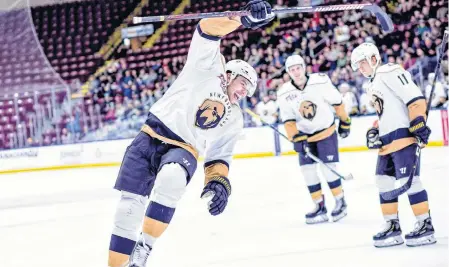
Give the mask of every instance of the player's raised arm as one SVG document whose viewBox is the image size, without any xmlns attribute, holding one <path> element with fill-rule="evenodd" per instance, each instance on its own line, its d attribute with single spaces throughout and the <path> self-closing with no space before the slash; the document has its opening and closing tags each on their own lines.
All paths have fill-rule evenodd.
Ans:
<svg viewBox="0 0 449 267">
<path fill-rule="evenodd" d="M 195 68 L 208 69 L 212 67 L 214 61 L 221 56 L 219 47 L 221 38 L 235 30 L 242 25 L 246 28 L 256 29 L 270 22 L 274 18 L 274 14 L 271 10 L 271 6 L 268 2 L 261 0 L 250 0 L 243 8 L 243 9 L 251 12 L 251 15 L 242 17 L 231 17 L 207 18 L 200 21 L 194 34 L 191 42 L 188 54 L 187 64 L 195 64 Z"/>
</svg>

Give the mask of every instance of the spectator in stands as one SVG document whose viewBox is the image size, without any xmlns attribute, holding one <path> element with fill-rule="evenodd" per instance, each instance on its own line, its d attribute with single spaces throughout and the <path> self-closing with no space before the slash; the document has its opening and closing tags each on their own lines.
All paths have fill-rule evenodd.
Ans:
<svg viewBox="0 0 449 267">
<path fill-rule="evenodd" d="M 338 18 L 338 25 L 334 30 L 335 38 L 336 42 L 341 43 L 349 40 L 350 38 L 349 31 L 349 27 L 343 22 L 342 18 Z"/>
</svg>

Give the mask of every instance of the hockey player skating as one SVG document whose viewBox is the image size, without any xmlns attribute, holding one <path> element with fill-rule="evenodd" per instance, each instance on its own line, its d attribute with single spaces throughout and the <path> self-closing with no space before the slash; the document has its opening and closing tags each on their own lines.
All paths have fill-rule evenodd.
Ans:
<svg viewBox="0 0 449 267">
<path fill-rule="evenodd" d="M 413 81 L 411 75 L 399 65 L 395 64 L 381 65 L 381 58 L 377 47 L 370 43 L 364 43 L 353 50 L 351 57 L 351 64 L 354 71 L 359 71 L 366 77 L 371 79 L 367 89 L 372 98 L 379 120 L 367 133 L 367 146 L 371 149 L 379 149 L 376 171 L 376 182 L 380 192 L 386 192 L 394 189 L 396 180 L 405 183 L 413 169 L 418 138 L 423 144 L 427 144 L 431 131 L 426 124 L 426 101 L 421 91 Z M 410 188 L 407 192 L 410 204 L 417 220 L 415 229 L 405 236 L 407 246 L 417 246 L 431 244 L 436 242 L 429 210 L 428 195 L 420 180 L 420 166 L 417 166 L 413 182 Z M 375 247 L 381 247 L 399 245 L 404 243 L 398 216 L 398 198 L 388 201 L 380 197 L 381 208 L 386 224 L 384 229 L 373 237 Z"/>
<path fill-rule="evenodd" d="M 339 160 L 338 141 L 333 110 L 334 108 L 340 120 L 338 128 L 339 135 L 344 138 L 349 135 L 351 122 L 344 108 L 341 95 L 331 82 L 327 75 L 321 73 L 306 75 L 305 71 L 306 67 L 303 58 L 298 55 L 293 55 L 287 58 L 285 65 L 287 73 L 291 76 L 291 81 L 282 85 L 278 92 L 278 102 L 281 118 L 283 120 L 288 137 L 294 144 L 295 151 L 299 153 L 299 164 L 312 198 L 316 206 L 314 210 L 306 215 L 306 223 L 311 224 L 324 222 L 328 221 L 327 210 L 321 188 L 321 183 L 318 174 L 318 164 L 306 155 L 306 149 L 330 166 L 334 168 Z M 333 221 L 337 221 L 347 215 L 347 207 L 340 178 L 322 166 L 321 171 L 325 176 L 336 201 L 335 207 L 331 213 Z"/>
<path fill-rule="evenodd" d="M 177 79 L 162 98 L 151 107 L 148 117 L 141 131 L 127 149 L 114 187 L 122 192 L 116 213 L 109 249 L 109 266 L 114 267 L 123 266 L 144 267 L 155 242 L 163 233 L 172 219 L 176 207 L 197 167 L 197 159 L 200 152 L 205 152 L 205 185 L 200 197 L 209 199 L 209 211 L 213 216 L 222 213 L 226 206 L 231 192 L 231 185 L 227 176 L 234 146 L 243 129 L 243 116 L 238 104 L 239 100 L 254 93 L 257 85 L 257 74 L 249 64 L 240 60 L 233 60 L 225 63 L 224 58 L 220 53 L 220 38 L 241 26 L 254 29 L 264 25 L 274 18 L 270 5 L 263 0 L 251 0 L 245 7 L 252 15 L 244 17 L 202 19 L 199 23 L 192 38 L 185 66 Z M 147 198 L 153 188 L 152 199 L 146 209 Z"/>
</svg>

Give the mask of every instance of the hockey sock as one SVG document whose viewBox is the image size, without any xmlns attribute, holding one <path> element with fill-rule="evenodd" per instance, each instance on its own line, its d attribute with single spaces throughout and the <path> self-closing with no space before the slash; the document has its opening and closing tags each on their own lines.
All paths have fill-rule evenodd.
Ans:
<svg viewBox="0 0 449 267">
<path fill-rule="evenodd" d="M 342 188 L 341 179 L 333 173 L 328 169 L 321 165 L 320 164 L 320 169 L 323 175 L 326 179 L 329 187 L 330 188 L 333 195 L 336 200 L 343 198 L 344 194 Z M 336 169 L 338 164 L 334 163 L 325 163 L 330 167 Z"/>
<path fill-rule="evenodd" d="M 318 175 L 317 169 L 317 165 L 316 163 L 314 164 L 308 164 L 300 166 L 301 172 L 305 180 L 307 186 L 312 198 L 315 203 L 319 203 L 323 201 L 320 179 Z"/>
<path fill-rule="evenodd" d="M 332 193 L 335 198 L 335 199 L 339 200 L 339 199 L 343 198 L 344 194 L 342 189 L 341 180 L 342 179 L 337 179 L 337 180 L 329 182 L 328 183 L 329 188 L 331 189 Z"/>
<path fill-rule="evenodd" d="M 147 209 L 145 218 L 144 219 L 143 228 L 142 230 L 146 245 L 147 243 L 151 247 L 153 246 L 157 238 L 159 238 L 166 229 L 172 218 L 175 212 L 175 208 L 171 208 L 160 204 L 156 202 L 151 201 Z"/>
<path fill-rule="evenodd" d="M 387 221 L 394 219 L 398 219 L 398 198 L 397 198 L 390 200 L 385 200 L 379 195 L 380 198 L 381 208 L 383 215 L 384 219 Z"/>
<path fill-rule="evenodd" d="M 420 191 L 420 192 L 408 195 L 411 206 L 415 216 L 416 216 L 417 220 L 421 221 L 427 219 L 430 215 L 429 216 L 429 211 L 428 196 L 426 190 L 425 190 Z"/>
<path fill-rule="evenodd" d="M 114 226 L 110 240 L 108 266 L 113 267 L 124 266 L 127 262 L 135 246 L 138 237 L 138 233 L 145 211 L 145 207 L 147 199 L 145 196 L 138 195 L 130 192 L 122 191 L 122 195 L 117 207 L 116 214 L 114 220 Z"/>
<path fill-rule="evenodd" d="M 112 234 L 111 237 L 109 249 L 109 255 L 108 266 L 113 267 L 119 267 L 124 265 L 128 261 L 129 257 L 129 256 L 132 252 L 136 243 L 136 241 L 132 240 Z"/>
<path fill-rule="evenodd" d="M 315 203 L 319 203 L 323 201 L 321 186 L 321 184 L 319 183 L 315 185 L 308 186 L 308 189 L 310 193 L 312 198 Z"/>
</svg>

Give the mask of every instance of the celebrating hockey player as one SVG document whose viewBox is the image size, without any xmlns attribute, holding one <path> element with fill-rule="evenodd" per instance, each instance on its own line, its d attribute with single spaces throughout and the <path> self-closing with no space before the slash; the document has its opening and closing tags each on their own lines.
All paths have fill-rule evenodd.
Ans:
<svg viewBox="0 0 449 267">
<path fill-rule="evenodd" d="M 376 179 L 379 192 L 386 192 L 395 189 L 395 180 L 400 180 L 404 184 L 411 173 L 416 156 L 417 139 L 426 145 L 431 131 L 426 124 L 426 101 L 421 91 L 413 81 L 411 75 L 399 65 L 395 64 L 381 65 L 381 58 L 377 47 L 371 43 L 364 43 L 353 50 L 351 57 L 351 64 L 354 71 L 360 71 L 365 77 L 371 79 L 367 90 L 371 96 L 379 119 L 375 126 L 369 129 L 367 133 L 367 146 L 371 149 L 379 149 L 376 171 Z M 404 237 L 408 246 L 417 246 L 435 243 L 434 232 L 429 210 L 428 196 L 420 180 L 420 167 L 418 164 L 414 177 L 413 183 L 407 192 L 410 203 L 417 220 L 415 229 Z M 381 209 L 387 226 L 373 237 L 375 247 L 381 247 L 399 245 L 404 243 L 398 216 L 398 198 L 388 201 L 380 197 Z"/>
<path fill-rule="evenodd" d="M 299 164 L 312 198 L 316 206 L 314 210 L 306 215 L 306 223 L 311 224 L 324 222 L 328 221 L 327 210 L 318 172 L 318 164 L 306 155 L 306 150 L 334 168 L 339 160 L 338 144 L 333 107 L 340 120 L 338 132 L 343 139 L 349 135 L 351 122 L 345 110 L 341 95 L 331 82 L 328 76 L 322 73 L 309 75 L 305 74 L 306 67 L 303 58 L 298 55 L 293 55 L 287 58 L 285 65 L 287 73 L 291 76 L 291 81 L 282 85 L 278 92 L 278 102 L 281 118 L 283 120 L 288 137 L 294 144 L 295 151 L 299 153 Z M 331 214 L 334 222 L 339 220 L 347 215 L 347 208 L 340 178 L 322 166 L 321 170 L 325 177 L 336 201 L 335 207 Z"/>
<path fill-rule="evenodd" d="M 114 267 L 122 266 L 143 267 L 156 241 L 166 229 L 174 214 L 177 205 L 196 169 L 198 154 L 205 152 L 205 185 L 200 197 L 209 199 L 209 211 L 213 216 L 222 213 L 226 206 L 231 192 L 231 187 L 228 172 L 234 146 L 243 129 L 243 118 L 239 104 L 240 99 L 253 95 L 256 89 L 257 75 L 254 69 L 247 63 L 241 60 L 233 60 L 225 63 L 224 58 L 220 53 L 220 38 L 241 26 L 256 29 L 266 24 L 274 18 L 270 5 L 263 0 L 251 0 L 245 7 L 251 15 L 242 17 L 201 19 L 192 38 L 185 67 L 163 97 L 151 107 L 148 117 L 141 131 L 127 149 L 114 187 L 121 192 L 121 198 L 118 204 L 109 249 L 109 266 Z M 148 198 L 153 188 L 152 200 L 145 209 Z"/>
</svg>

